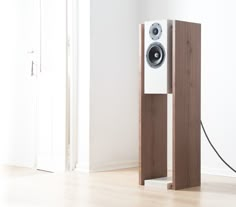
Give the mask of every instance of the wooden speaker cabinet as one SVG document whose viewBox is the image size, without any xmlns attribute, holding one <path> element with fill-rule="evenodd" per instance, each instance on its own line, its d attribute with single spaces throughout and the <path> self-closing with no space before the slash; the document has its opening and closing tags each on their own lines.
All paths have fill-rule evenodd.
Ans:
<svg viewBox="0 0 236 207">
<path fill-rule="evenodd" d="M 172 84 L 173 108 L 173 158 L 172 181 L 169 187 L 175 190 L 198 186 L 201 184 L 200 163 L 200 127 L 201 105 L 201 24 L 173 20 L 172 25 L 172 67 L 172 74 L 171 78 Z M 145 54 L 144 39 L 145 29 L 144 24 L 140 24 L 140 52 L 139 56 L 140 62 L 140 101 L 139 122 L 140 158 L 139 181 L 140 185 L 144 185 L 145 180 L 166 177 L 167 175 L 167 94 L 144 94 L 144 74 Z"/>
</svg>

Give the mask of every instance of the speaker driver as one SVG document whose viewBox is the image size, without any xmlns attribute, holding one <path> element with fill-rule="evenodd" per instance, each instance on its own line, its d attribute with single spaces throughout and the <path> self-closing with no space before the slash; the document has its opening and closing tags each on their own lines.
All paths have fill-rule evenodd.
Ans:
<svg viewBox="0 0 236 207">
<path fill-rule="evenodd" d="M 164 48 L 160 43 L 156 42 L 152 44 L 151 44 L 147 50 L 146 57 L 147 61 L 150 66 L 150 67 L 155 68 L 157 68 L 161 66 L 164 61 L 165 57 L 165 52 Z"/>
<path fill-rule="evenodd" d="M 161 36 L 162 32 L 162 28 L 160 24 L 158 23 L 153 23 L 150 28 L 149 32 L 150 36 L 153 40 L 158 40 Z"/>
</svg>

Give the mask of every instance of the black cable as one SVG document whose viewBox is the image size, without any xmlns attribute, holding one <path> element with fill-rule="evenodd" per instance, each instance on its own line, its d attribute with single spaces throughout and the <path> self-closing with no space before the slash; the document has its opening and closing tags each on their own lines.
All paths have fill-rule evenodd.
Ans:
<svg viewBox="0 0 236 207">
<path fill-rule="evenodd" d="M 236 170 L 227 163 L 221 156 L 211 142 L 208 136 L 204 127 L 202 123 L 202 120 L 201 122 L 201 126 L 206 137 L 209 143 L 215 152 L 225 165 L 227 165 L 232 171 L 236 173 Z"/>
</svg>

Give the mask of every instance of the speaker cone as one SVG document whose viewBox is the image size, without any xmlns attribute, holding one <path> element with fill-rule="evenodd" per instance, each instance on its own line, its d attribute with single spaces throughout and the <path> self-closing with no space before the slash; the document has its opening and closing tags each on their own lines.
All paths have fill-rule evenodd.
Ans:
<svg viewBox="0 0 236 207">
<path fill-rule="evenodd" d="M 146 55 L 147 61 L 150 66 L 150 67 L 155 68 L 157 68 L 161 66 L 164 61 L 165 57 L 165 52 L 164 48 L 160 43 L 156 42 L 152 44 L 151 44 L 148 49 Z"/>
</svg>

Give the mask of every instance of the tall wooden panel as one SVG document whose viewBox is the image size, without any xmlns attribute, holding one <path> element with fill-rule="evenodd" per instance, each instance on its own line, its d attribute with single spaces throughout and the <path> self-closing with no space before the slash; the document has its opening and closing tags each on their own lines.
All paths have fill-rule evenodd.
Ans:
<svg viewBox="0 0 236 207">
<path fill-rule="evenodd" d="M 200 186 L 201 179 L 200 174 L 200 122 L 201 100 L 201 90 L 200 86 L 201 72 L 201 25 L 199 24 L 178 21 L 174 21 L 173 24 L 173 189 L 181 189 L 189 187 Z"/>
<path fill-rule="evenodd" d="M 144 180 L 149 179 L 163 177 L 167 176 L 167 95 L 160 95 L 144 94 L 144 25 L 140 25 L 140 51 L 139 55 L 140 65 L 140 100 L 139 125 L 140 133 L 139 131 L 140 147 L 140 163 L 139 182 L 142 186 L 144 184 Z"/>
</svg>

